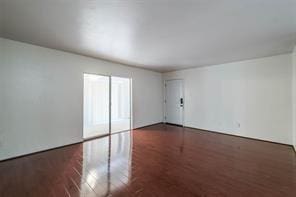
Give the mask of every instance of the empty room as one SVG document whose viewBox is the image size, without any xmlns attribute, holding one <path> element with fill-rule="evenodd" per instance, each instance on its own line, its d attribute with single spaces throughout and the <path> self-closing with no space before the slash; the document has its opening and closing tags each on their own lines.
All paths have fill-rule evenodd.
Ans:
<svg viewBox="0 0 296 197">
<path fill-rule="evenodd" d="M 192 197 L 296 197 L 296 0 L 96 0 L 0 0 L 0 197 Z"/>
</svg>

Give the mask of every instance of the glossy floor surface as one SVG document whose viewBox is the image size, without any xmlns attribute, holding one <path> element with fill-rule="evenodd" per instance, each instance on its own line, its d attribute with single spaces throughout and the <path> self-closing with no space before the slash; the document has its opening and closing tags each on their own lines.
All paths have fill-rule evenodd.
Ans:
<svg viewBox="0 0 296 197">
<path fill-rule="evenodd" d="M 6 197 L 13 196 L 36 196 L 40 197 L 53 196 L 155 196 L 249 196 L 281 196 L 296 196 L 296 157 L 292 147 L 288 146 L 230 136 L 192 129 L 160 124 L 129 132 L 125 132 L 79 144 L 32 155 L 8 161 L 0 162 L 0 196 Z"/>
</svg>

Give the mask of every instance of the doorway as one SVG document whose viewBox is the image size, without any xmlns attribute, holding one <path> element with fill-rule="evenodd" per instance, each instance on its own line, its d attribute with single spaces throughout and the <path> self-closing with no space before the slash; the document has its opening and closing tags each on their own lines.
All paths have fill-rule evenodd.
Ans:
<svg viewBox="0 0 296 197">
<path fill-rule="evenodd" d="M 165 81 L 165 122 L 171 124 L 180 125 L 178 126 L 183 126 L 183 116 L 184 106 L 183 87 L 183 80 L 177 79 L 175 80 L 169 80 Z"/>
<path fill-rule="evenodd" d="M 131 79 L 127 78 L 100 75 L 92 74 L 84 74 L 84 89 L 83 128 L 83 138 L 88 139 L 101 136 L 108 135 L 119 132 L 129 130 L 131 129 Z"/>
</svg>

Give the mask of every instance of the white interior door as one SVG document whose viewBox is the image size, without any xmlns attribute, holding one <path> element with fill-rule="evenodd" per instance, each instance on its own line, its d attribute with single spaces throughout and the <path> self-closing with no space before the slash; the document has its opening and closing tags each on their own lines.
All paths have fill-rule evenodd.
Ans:
<svg viewBox="0 0 296 197">
<path fill-rule="evenodd" d="M 179 125 L 183 125 L 183 109 L 184 105 L 183 100 L 184 102 L 183 95 L 183 81 L 181 80 L 169 80 L 165 82 L 166 97 L 165 100 L 165 108 L 166 112 L 165 119 L 167 123 L 175 124 Z"/>
</svg>

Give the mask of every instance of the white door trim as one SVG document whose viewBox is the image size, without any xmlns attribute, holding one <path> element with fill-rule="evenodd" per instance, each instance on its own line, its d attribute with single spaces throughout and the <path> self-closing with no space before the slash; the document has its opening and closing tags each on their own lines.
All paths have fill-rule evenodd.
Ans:
<svg viewBox="0 0 296 197">
<path fill-rule="evenodd" d="M 167 115 L 166 112 L 167 114 L 166 105 L 167 95 L 166 88 L 166 84 L 168 81 L 172 81 L 177 80 L 181 81 L 183 103 L 182 112 L 181 110 L 182 116 L 182 122 L 181 126 L 184 127 L 184 123 L 185 117 L 184 118 L 185 112 L 184 114 L 185 106 L 185 100 L 184 83 L 184 79 L 180 78 L 176 78 L 174 79 L 170 79 L 164 80 L 164 102 L 163 100 L 164 106 L 164 123 L 167 123 L 167 118 L 166 120 Z"/>
</svg>

